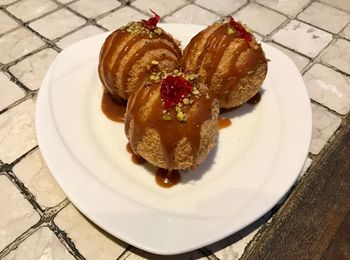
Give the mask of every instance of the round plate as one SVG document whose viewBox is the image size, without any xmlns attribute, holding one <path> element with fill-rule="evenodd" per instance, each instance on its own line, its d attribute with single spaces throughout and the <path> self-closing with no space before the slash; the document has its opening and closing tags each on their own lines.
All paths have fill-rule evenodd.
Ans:
<svg viewBox="0 0 350 260">
<path fill-rule="evenodd" d="M 296 67 L 290 59 L 282 53 L 269 45 L 261 44 L 269 61 L 267 78 L 263 85 L 261 101 L 255 106 L 245 105 L 226 114 L 232 121 L 232 125 L 220 131 L 217 146 L 209 155 L 205 162 L 195 169 L 182 172 L 182 179 L 181 183 L 169 189 L 160 188 L 155 181 L 155 168 L 148 165 L 136 165 L 132 163 L 130 154 L 126 150 L 127 140 L 124 133 L 124 124 L 109 121 L 100 110 L 102 87 L 97 74 L 98 57 L 101 46 L 108 33 L 78 42 L 61 52 L 50 67 L 44 80 L 38 96 L 36 118 L 37 138 L 44 158 L 55 179 L 76 207 L 95 223 L 113 235 L 126 242 L 149 252 L 161 254 L 174 254 L 186 252 L 215 242 L 247 226 L 272 208 L 283 196 L 297 179 L 307 155 L 311 136 L 311 113 L 310 102 L 302 79 Z M 162 27 L 169 32 L 185 46 L 194 35 L 205 27 L 189 25 L 163 24 Z"/>
</svg>

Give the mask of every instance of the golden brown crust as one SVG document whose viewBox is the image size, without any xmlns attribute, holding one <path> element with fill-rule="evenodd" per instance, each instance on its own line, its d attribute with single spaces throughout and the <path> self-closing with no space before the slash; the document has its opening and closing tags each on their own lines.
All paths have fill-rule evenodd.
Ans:
<svg viewBox="0 0 350 260">
<path fill-rule="evenodd" d="M 138 154 L 150 163 L 158 167 L 168 169 L 184 169 L 198 165 L 204 160 L 215 145 L 218 133 L 218 124 L 219 104 L 217 99 L 210 97 L 206 89 L 201 92 L 201 96 L 193 99 L 195 101 L 186 112 L 187 122 L 180 122 L 174 117 L 171 122 L 162 119 L 162 109 L 159 105 L 160 97 L 160 81 L 157 85 L 141 87 L 132 94 L 127 105 L 126 120 L 126 134 L 129 140 L 134 153 Z M 198 131 L 199 144 L 197 148 L 196 133 Z M 165 131 L 168 129 L 172 131 L 171 135 Z M 174 147 L 169 150 L 169 144 Z M 182 131 L 182 135 L 178 133 Z M 169 156 L 171 157 L 169 162 Z M 171 140 L 167 143 L 170 138 Z"/>
<path fill-rule="evenodd" d="M 267 61 L 260 45 L 256 43 L 253 37 L 251 42 L 244 39 L 227 33 L 229 27 L 227 23 L 215 23 L 199 33 L 193 38 L 185 49 L 181 62 L 183 69 L 187 72 L 197 73 L 204 81 L 212 91 L 218 95 L 221 108 L 231 108 L 245 103 L 259 91 L 267 73 Z"/>
<path fill-rule="evenodd" d="M 133 22 L 127 26 L 119 29 L 111 33 L 106 39 L 100 51 L 99 65 L 98 69 L 100 78 L 103 85 L 112 96 L 116 97 L 120 97 L 127 100 L 132 92 L 140 85 L 143 85 L 145 81 L 149 78 L 152 72 L 164 70 L 171 71 L 179 66 L 179 60 L 181 56 L 181 51 L 177 41 L 169 34 L 157 27 L 153 29 L 144 28 L 141 23 Z M 152 64 L 152 60 L 159 63 L 157 65 Z"/>
</svg>

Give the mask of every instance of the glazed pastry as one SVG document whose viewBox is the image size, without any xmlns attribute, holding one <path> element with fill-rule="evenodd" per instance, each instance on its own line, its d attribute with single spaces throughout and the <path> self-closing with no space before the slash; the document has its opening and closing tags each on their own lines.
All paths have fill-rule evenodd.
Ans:
<svg viewBox="0 0 350 260">
<path fill-rule="evenodd" d="M 126 114 L 125 131 L 134 153 L 142 157 L 152 164 L 158 167 L 171 170 L 176 169 L 184 169 L 196 166 L 204 160 L 215 145 L 218 132 L 218 127 L 217 122 L 219 110 L 218 102 L 203 84 L 199 83 L 197 76 L 193 74 L 185 75 L 180 72 L 176 71 L 174 73 L 159 77 L 152 80 L 144 86 L 137 89 L 131 96 L 128 102 Z"/>
<path fill-rule="evenodd" d="M 260 44 L 257 43 L 253 35 L 240 23 L 229 17 L 227 22 L 217 22 L 200 32 L 193 38 L 185 49 L 181 63 L 185 72 L 198 74 L 202 81 L 219 97 L 220 107 L 225 108 L 230 108 L 238 106 L 245 103 L 259 91 L 267 73 L 267 61 Z"/>
<path fill-rule="evenodd" d="M 107 91 L 115 98 L 122 98 L 127 100 L 132 92 L 139 86 L 143 85 L 146 80 L 148 80 L 152 73 L 165 70 L 172 71 L 177 67 L 181 56 L 181 51 L 179 47 L 179 43 L 169 34 L 159 27 L 156 26 L 161 17 L 154 13 L 155 16 L 147 21 L 145 20 L 135 22 L 131 22 L 111 33 L 106 39 L 101 49 L 100 53 L 98 69 L 100 79 Z"/>
</svg>

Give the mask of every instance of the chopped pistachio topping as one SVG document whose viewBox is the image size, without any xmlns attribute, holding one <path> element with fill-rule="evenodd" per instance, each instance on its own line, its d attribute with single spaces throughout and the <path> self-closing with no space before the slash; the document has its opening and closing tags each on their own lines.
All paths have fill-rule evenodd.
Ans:
<svg viewBox="0 0 350 260">
<path fill-rule="evenodd" d="M 198 78 L 198 75 L 196 74 L 189 74 L 188 77 L 188 79 L 192 81 Z"/>
<path fill-rule="evenodd" d="M 200 94 L 199 90 L 196 88 L 194 88 L 192 92 L 192 94 L 196 95 Z"/>
<path fill-rule="evenodd" d="M 234 33 L 234 29 L 230 27 L 228 27 L 227 34 L 230 35 Z"/>
<path fill-rule="evenodd" d="M 181 101 L 186 105 L 188 105 L 190 102 L 189 98 L 185 98 Z"/>
<path fill-rule="evenodd" d="M 146 34 L 150 37 L 148 38 L 152 38 L 156 35 L 155 34 L 159 35 L 162 34 L 163 30 L 160 28 L 156 27 L 155 29 L 151 29 L 142 25 L 142 23 L 138 22 L 130 22 L 123 28 L 126 28 L 126 31 L 132 34 L 142 34 L 140 33 Z"/>
<path fill-rule="evenodd" d="M 177 69 L 176 68 L 173 72 L 175 73 L 173 74 L 178 74 L 180 71 Z"/>
<path fill-rule="evenodd" d="M 159 62 L 156 60 L 152 60 L 151 63 L 153 65 L 159 65 Z"/>
<path fill-rule="evenodd" d="M 168 121 L 172 119 L 170 114 L 166 114 L 168 113 L 165 114 L 164 113 L 162 117 L 163 119 L 164 120 Z"/>
<path fill-rule="evenodd" d="M 160 76 L 155 74 L 151 74 L 149 78 L 149 79 L 153 81 L 157 81 L 160 80 Z"/>
<path fill-rule="evenodd" d="M 158 35 L 162 34 L 163 30 L 161 28 L 157 27 L 154 31 L 154 33 L 158 34 Z"/>
<path fill-rule="evenodd" d="M 186 116 L 182 111 L 178 111 L 176 116 L 178 120 L 182 122 L 185 121 L 186 121 Z"/>
</svg>

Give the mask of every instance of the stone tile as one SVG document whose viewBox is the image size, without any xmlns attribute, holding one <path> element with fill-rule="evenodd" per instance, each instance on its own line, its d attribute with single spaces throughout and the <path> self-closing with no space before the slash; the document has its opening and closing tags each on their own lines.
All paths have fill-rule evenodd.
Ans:
<svg viewBox="0 0 350 260">
<path fill-rule="evenodd" d="M 350 110 L 350 78 L 343 75 L 327 67 L 320 64 L 316 64 L 309 70 L 305 73 L 304 78 L 305 83 L 310 96 L 312 99 L 337 112 L 343 115 L 347 114 Z"/>
<path fill-rule="evenodd" d="M 174 11 L 178 8 L 188 3 L 184 0 L 174 0 L 170 1 L 158 0 L 137 0 L 131 4 L 133 6 L 151 15 L 150 10 L 151 9 L 156 12 L 156 13 L 162 17 L 169 14 Z"/>
<path fill-rule="evenodd" d="M 273 11 L 256 4 L 249 4 L 234 15 L 234 18 L 241 21 L 253 30 L 263 35 L 266 35 L 270 33 L 275 29 L 287 19 L 286 17 Z M 259 19 L 256 18 L 259 17 Z"/>
<path fill-rule="evenodd" d="M 80 0 L 76 2 L 75 2 L 68 6 L 70 6 L 70 7 L 78 12 L 88 18 L 93 18 L 109 11 L 116 8 L 121 5 L 118 1 L 112 0 L 102 0 L 98 1 L 94 0 Z"/>
<path fill-rule="evenodd" d="M 216 1 L 208 0 L 196 0 L 195 3 L 201 6 L 211 10 L 221 15 L 225 16 L 230 14 L 237 10 L 248 1 L 246 0 L 237 0 L 239 1 L 225 0 Z"/>
<path fill-rule="evenodd" d="M 10 163 L 26 152 L 33 148 L 36 144 L 34 124 L 35 112 L 35 103 L 33 99 L 28 99 L 15 107 L 9 110 L 4 113 L 0 114 L 0 141 L 1 145 L 0 154 L 0 159 L 6 163 Z"/>
<path fill-rule="evenodd" d="M 164 20 L 169 23 L 196 24 L 208 25 L 212 23 L 220 18 L 219 16 L 204 9 L 195 5 L 187 5 L 174 13 L 170 16 L 165 18 Z"/>
<path fill-rule="evenodd" d="M 0 111 L 21 98 L 25 97 L 25 92 L 8 78 L 4 73 L 0 72 L 0 91 L 1 95 L 0 102 Z"/>
<path fill-rule="evenodd" d="M 341 36 L 348 39 L 349 41 L 350 39 L 350 22 L 343 30 L 340 34 L 340 36 Z"/>
<path fill-rule="evenodd" d="M 307 22 L 320 28 L 324 29 L 333 33 L 339 33 L 350 20 L 350 14 L 328 6 L 317 2 L 314 2 L 300 14 L 298 16 L 299 19 Z"/>
<path fill-rule="evenodd" d="M 20 28 L 1 37 L 0 38 L 0 62 L 5 64 L 17 59 L 27 54 L 44 45 L 44 42 L 38 37 L 25 28 Z"/>
<path fill-rule="evenodd" d="M 32 153 L 28 155 L 17 164 L 14 166 L 13 171 L 14 173 L 24 184 L 32 193 L 35 197 L 37 202 L 43 207 L 51 207 L 55 206 L 59 203 L 64 200 L 66 196 L 55 181 L 53 177 L 47 167 L 43 159 L 39 150 L 37 149 Z"/>
<path fill-rule="evenodd" d="M 73 2 L 75 0 L 55 0 L 63 4 L 65 4 Z"/>
<path fill-rule="evenodd" d="M 20 192 L 11 182 L 6 176 L 0 176 L 0 185 L 1 195 L 0 206 L 1 210 L 0 219 L 0 251 L 16 238 L 31 227 L 33 225 L 38 222 L 40 218 L 38 213 L 34 210 L 32 206 L 23 196 Z"/>
<path fill-rule="evenodd" d="M 19 26 L 19 24 L 14 20 L 6 14 L 4 12 L 0 11 L 0 22 L 1 26 L 0 29 L 0 34 L 2 34 L 6 32 Z"/>
<path fill-rule="evenodd" d="M 272 39 L 277 42 L 301 53 L 312 58 L 316 56 L 321 50 L 327 46 L 332 39 L 332 35 L 328 33 L 307 24 L 294 20 L 292 20 L 283 28 L 273 35 Z"/>
<path fill-rule="evenodd" d="M 74 43 L 87 38 L 104 32 L 105 31 L 96 26 L 92 25 L 88 25 L 77 31 L 63 38 L 56 43 L 56 45 L 63 49 Z"/>
<path fill-rule="evenodd" d="M 46 73 L 50 65 L 56 56 L 57 52 L 51 48 L 47 48 L 35 54 L 30 56 L 13 66 L 9 68 L 10 72 L 14 74 L 25 86 L 32 90 L 35 90 L 39 88 Z"/>
<path fill-rule="evenodd" d="M 339 39 L 333 43 L 329 46 L 320 54 L 319 58 L 322 63 L 325 63 L 333 66 L 349 74 L 350 74 L 350 41 L 348 41 L 343 39 Z"/>
<path fill-rule="evenodd" d="M 320 2 L 322 2 L 334 7 L 342 9 L 346 11 L 350 12 L 350 7 L 349 0 L 320 0 Z"/>
<path fill-rule="evenodd" d="M 311 60 L 307 58 L 290 50 L 279 45 L 271 42 L 268 43 L 268 44 L 280 50 L 290 58 L 295 64 L 298 67 L 299 71 L 302 71 L 310 61 Z"/>
<path fill-rule="evenodd" d="M 88 259 L 115 259 L 124 252 L 127 245 L 123 242 L 115 238 L 103 231 L 92 223 L 86 218 L 71 204 L 66 207 L 58 214 L 54 220 L 58 227 L 67 233 L 68 237 L 72 239 L 76 247 L 83 256 Z"/>
<path fill-rule="evenodd" d="M 7 5 L 12 3 L 18 0 L 0 0 L 0 5 Z"/>
<path fill-rule="evenodd" d="M 312 137 L 310 151 L 311 153 L 316 155 L 322 150 L 324 146 L 337 129 L 341 123 L 341 119 L 332 113 L 328 111 L 324 108 L 316 104 L 312 104 L 313 127 L 312 132 Z"/>
<path fill-rule="evenodd" d="M 65 9 L 60 10 L 55 12 L 44 17 L 29 24 L 30 27 L 45 37 L 52 40 L 64 35 L 65 34 L 84 24 L 85 20 L 75 15 L 71 12 Z"/>
<path fill-rule="evenodd" d="M 142 19 L 146 19 L 149 18 L 145 15 L 129 7 L 123 7 L 125 8 L 118 9 L 118 10 L 99 20 L 96 22 L 100 25 L 111 31 L 113 31 L 117 29 L 122 26 L 126 25 L 128 22 L 133 21 L 138 21 Z"/>
<path fill-rule="evenodd" d="M 68 251 L 53 232 L 47 227 L 43 227 L 38 229 L 35 233 L 28 237 L 25 241 L 20 244 L 16 250 L 10 252 L 10 254 L 3 258 L 5 260 L 28 259 L 42 259 L 40 260 L 49 259 L 71 260 L 75 259 Z"/>
<path fill-rule="evenodd" d="M 304 7 L 311 1 L 309 0 L 301 0 L 287 1 L 265 0 L 256 0 L 257 2 L 262 4 L 273 9 L 281 12 L 290 16 L 294 16 Z"/>
<path fill-rule="evenodd" d="M 53 2 L 48 0 L 24 0 L 16 3 L 8 7 L 7 10 L 18 18 L 25 22 L 29 21 L 53 10 L 58 6 Z"/>
</svg>

